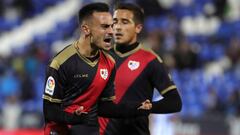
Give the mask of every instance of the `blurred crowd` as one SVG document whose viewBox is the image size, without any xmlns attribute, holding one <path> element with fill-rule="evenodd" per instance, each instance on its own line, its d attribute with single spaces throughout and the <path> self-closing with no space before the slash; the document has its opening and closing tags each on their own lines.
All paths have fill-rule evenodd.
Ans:
<svg viewBox="0 0 240 135">
<path fill-rule="evenodd" d="M 1 33 L 6 32 L 21 25 L 24 20 L 29 19 L 30 19 L 35 16 L 44 12 L 44 10 L 45 10 L 64 0 L 40 0 L 42 1 L 36 0 L 1 0 L 0 3 L 0 36 L 1 34 Z"/>
<path fill-rule="evenodd" d="M 180 118 L 200 118 L 208 115 L 228 117 L 240 117 L 240 20 L 240 1 L 235 0 L 134 0 L 136 1 L 123 0 L 126 2 L 134 2 L 143 7 L 146 15 L 145 26 L 144 32 L 141 36 L 143 41 L 146 46 L 150 46 L 156 53 L 160 55 L 166 64 L 170 71 L 174 80 L 179 88 L 183 101 L 183 110 L 180 114 Z M 0 126 L 8 128 L 21 127 L 41 127 L 42 123 L 42 118 L 41 114 L 42 108 L 42 92 L 44 88 L 44 81 L 45 67 L 49 60 L 55 53 L 52 45 L 47 41 L 38 39 L 31 42 L 31 44 L 15 49 L 13 48 L 11 54 L 7 56 L 0 55 Z M 0 34 L 11 30 L 20 25 L 24 19 L 33 17 L 37 14 L 41 14 L 46 9 L 64 0 L 2 0 L 0 2 Z M 73 37 L 76 32 L 62 31 L 68 34 L 63 34 L 65 39 Z M 19 123 L 7 125 L 6 118 L 9 122 L 12 119 L 20 119 Z M 13 18 L 18 20 L 16 24 L 7 26 L 3 22 L 8 23 Z M 73 21 L 67 22 L 73 27 L 77 28 L 76 20 L 72 19 Z M 117 3 L 107 1 L 113 5 Z M 30 117 L 24 114 L 31 114 Z M 9 113 L 14 111 L 14 115 Z"/>
</svg>

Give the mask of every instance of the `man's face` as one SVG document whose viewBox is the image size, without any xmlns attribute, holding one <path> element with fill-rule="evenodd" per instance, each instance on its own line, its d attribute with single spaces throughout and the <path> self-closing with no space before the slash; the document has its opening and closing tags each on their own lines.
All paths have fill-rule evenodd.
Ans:
<svg viewBox="0 0 240 135">
<path fill-rule="evenodd" d="M 111 41 L 113 37 L 112 23 L 113 23 L 112 16 L 110 13 L 106 12 L 94 12 L 93 15 L 92 24 L 90 28 L 91 32 L 91 43 L 92 43 L 98 47 L 98 48 L 106 50 L 110 50 L 112 46 Z"/>
<path fill-rule="evenodd" d="M 113 30 L 115 42 L 117 44 L 132 44 L 136 42 L 137 40 L 137 35 L 141 30 L 142 26 L 136 25 L 133 19 L 134 17 L 133 13 L 129 10 L 123 9 L 117 9 L 119 10 L 115 10 L 113 17 Z"/>
</svg>

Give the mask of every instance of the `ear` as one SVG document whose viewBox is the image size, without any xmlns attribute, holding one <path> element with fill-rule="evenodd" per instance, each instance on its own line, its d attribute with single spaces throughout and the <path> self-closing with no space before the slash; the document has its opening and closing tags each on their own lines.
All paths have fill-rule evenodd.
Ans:
<svg viewBox="0 0 240 135">
<path fill-rule="evenodd" d="M 84 34 L 85 35 L 89 35 L 90 34 L 90 30 L 88 25 L 86 24 L 82 24 L 81 26 L 81 30 Z"/>
<path fill-rule="evenodd" d="M 143 25 L 141 24 L 137 24 L 135 29 L 137 34 L 139 34 L 141 31 L 143 27 Z"/>
</svg>

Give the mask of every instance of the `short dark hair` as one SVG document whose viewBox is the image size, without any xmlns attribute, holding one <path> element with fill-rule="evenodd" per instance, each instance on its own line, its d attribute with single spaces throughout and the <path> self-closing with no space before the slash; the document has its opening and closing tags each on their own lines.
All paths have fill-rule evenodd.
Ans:
<svg viewBox="0 0 240 135">
<path fill-rule="evenodd" d="M 99 2 L 95 2 L 97 3 L 91 3 L 84 6 L 79 10 L 78 15 L 79 24 L 81 24 L 83 20 L 87 18 L 88 17 L 89 17 L 95 12 L 109 12 L 109 6 L 105 3 Z"/>
<path fill-rule="evenodd" d="M 135 23 L 138 24 L 144 24 L 144 13 L 143 9 L 138 6 L 131 3 L 120 3 L 116 5 L 115 10 L 122 9 L 130 10 L 133 14 L 134 15 L 134 19 L 133 17 Z"/>
</svg>

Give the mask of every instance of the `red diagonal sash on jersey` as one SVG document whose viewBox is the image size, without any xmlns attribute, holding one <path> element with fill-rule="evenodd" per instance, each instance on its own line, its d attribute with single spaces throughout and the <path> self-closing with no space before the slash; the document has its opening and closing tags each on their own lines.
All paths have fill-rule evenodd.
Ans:
<svg viewBox="0 0 240 135">
<path fill-rule="evenodd" d="M 140 74 L 145 68 L 149 62 L 153 60 L 153 59 L 157 57 L 153 55 L 149 55 L 149 52 L 147 52 L 143 50 L 139 50 L 134 54 L 128 57 L 117 69 L 115 81 L 116 86 L 116 98 L 115 103 L 119 103 L 121 100 L 123 96 L 127 90 Z M 134 70 L 131 70 L 128 66 L 128 62 L 130 61 L 135 61 L 140 63 L 138 64 L 140 64 L 138 68 Z"/>
<path fill-rule="evenodd" d="M 107 60 L 103 55 L 101 51 L 100 53 L 100 57 L 98 65 L 98 68 L 95 77 L 92 82 L 90 86 L 75 100 L 73 101 L 72 105 L 68 106 L 65 110 L 66 112 L 73 113 L 79 106 L 83 106 L 84 108 L 83 112 L 84 111 L 88 112 L 91 107 L 95 104 L 99 97 L 106 85 L 110 76 L 112 69 L 111 67 L 107 65 L 108 61 Z M 101 76 L 100 71 L 102 69 L 107 69 L 108 73 L 108 76 L 105 81 Z"/>
<path fill-rule="evenodd" d="M 145 68 L 149 62 L 150 62 L 157 57 L 148 52 L 143 50 L 138 50 L 138 51 L 127 58 L 117 69 L 115 80 L 115 92 L 116 100 L 114 101 L 117 105 L 121 100 L 122 98 L 125 94 L 129 87 L 136 79 Z M 107 118 L 99 118 L 99 122 L 101 127 L 100 130 L 100 135 L 103 135 L 106 129 L 109 119 Z M 139 62 L 140 66 L 136 69 L 132 70 L 128 67 L 128 64 L 130 60 L 132 61 Z"/>
</svg>

